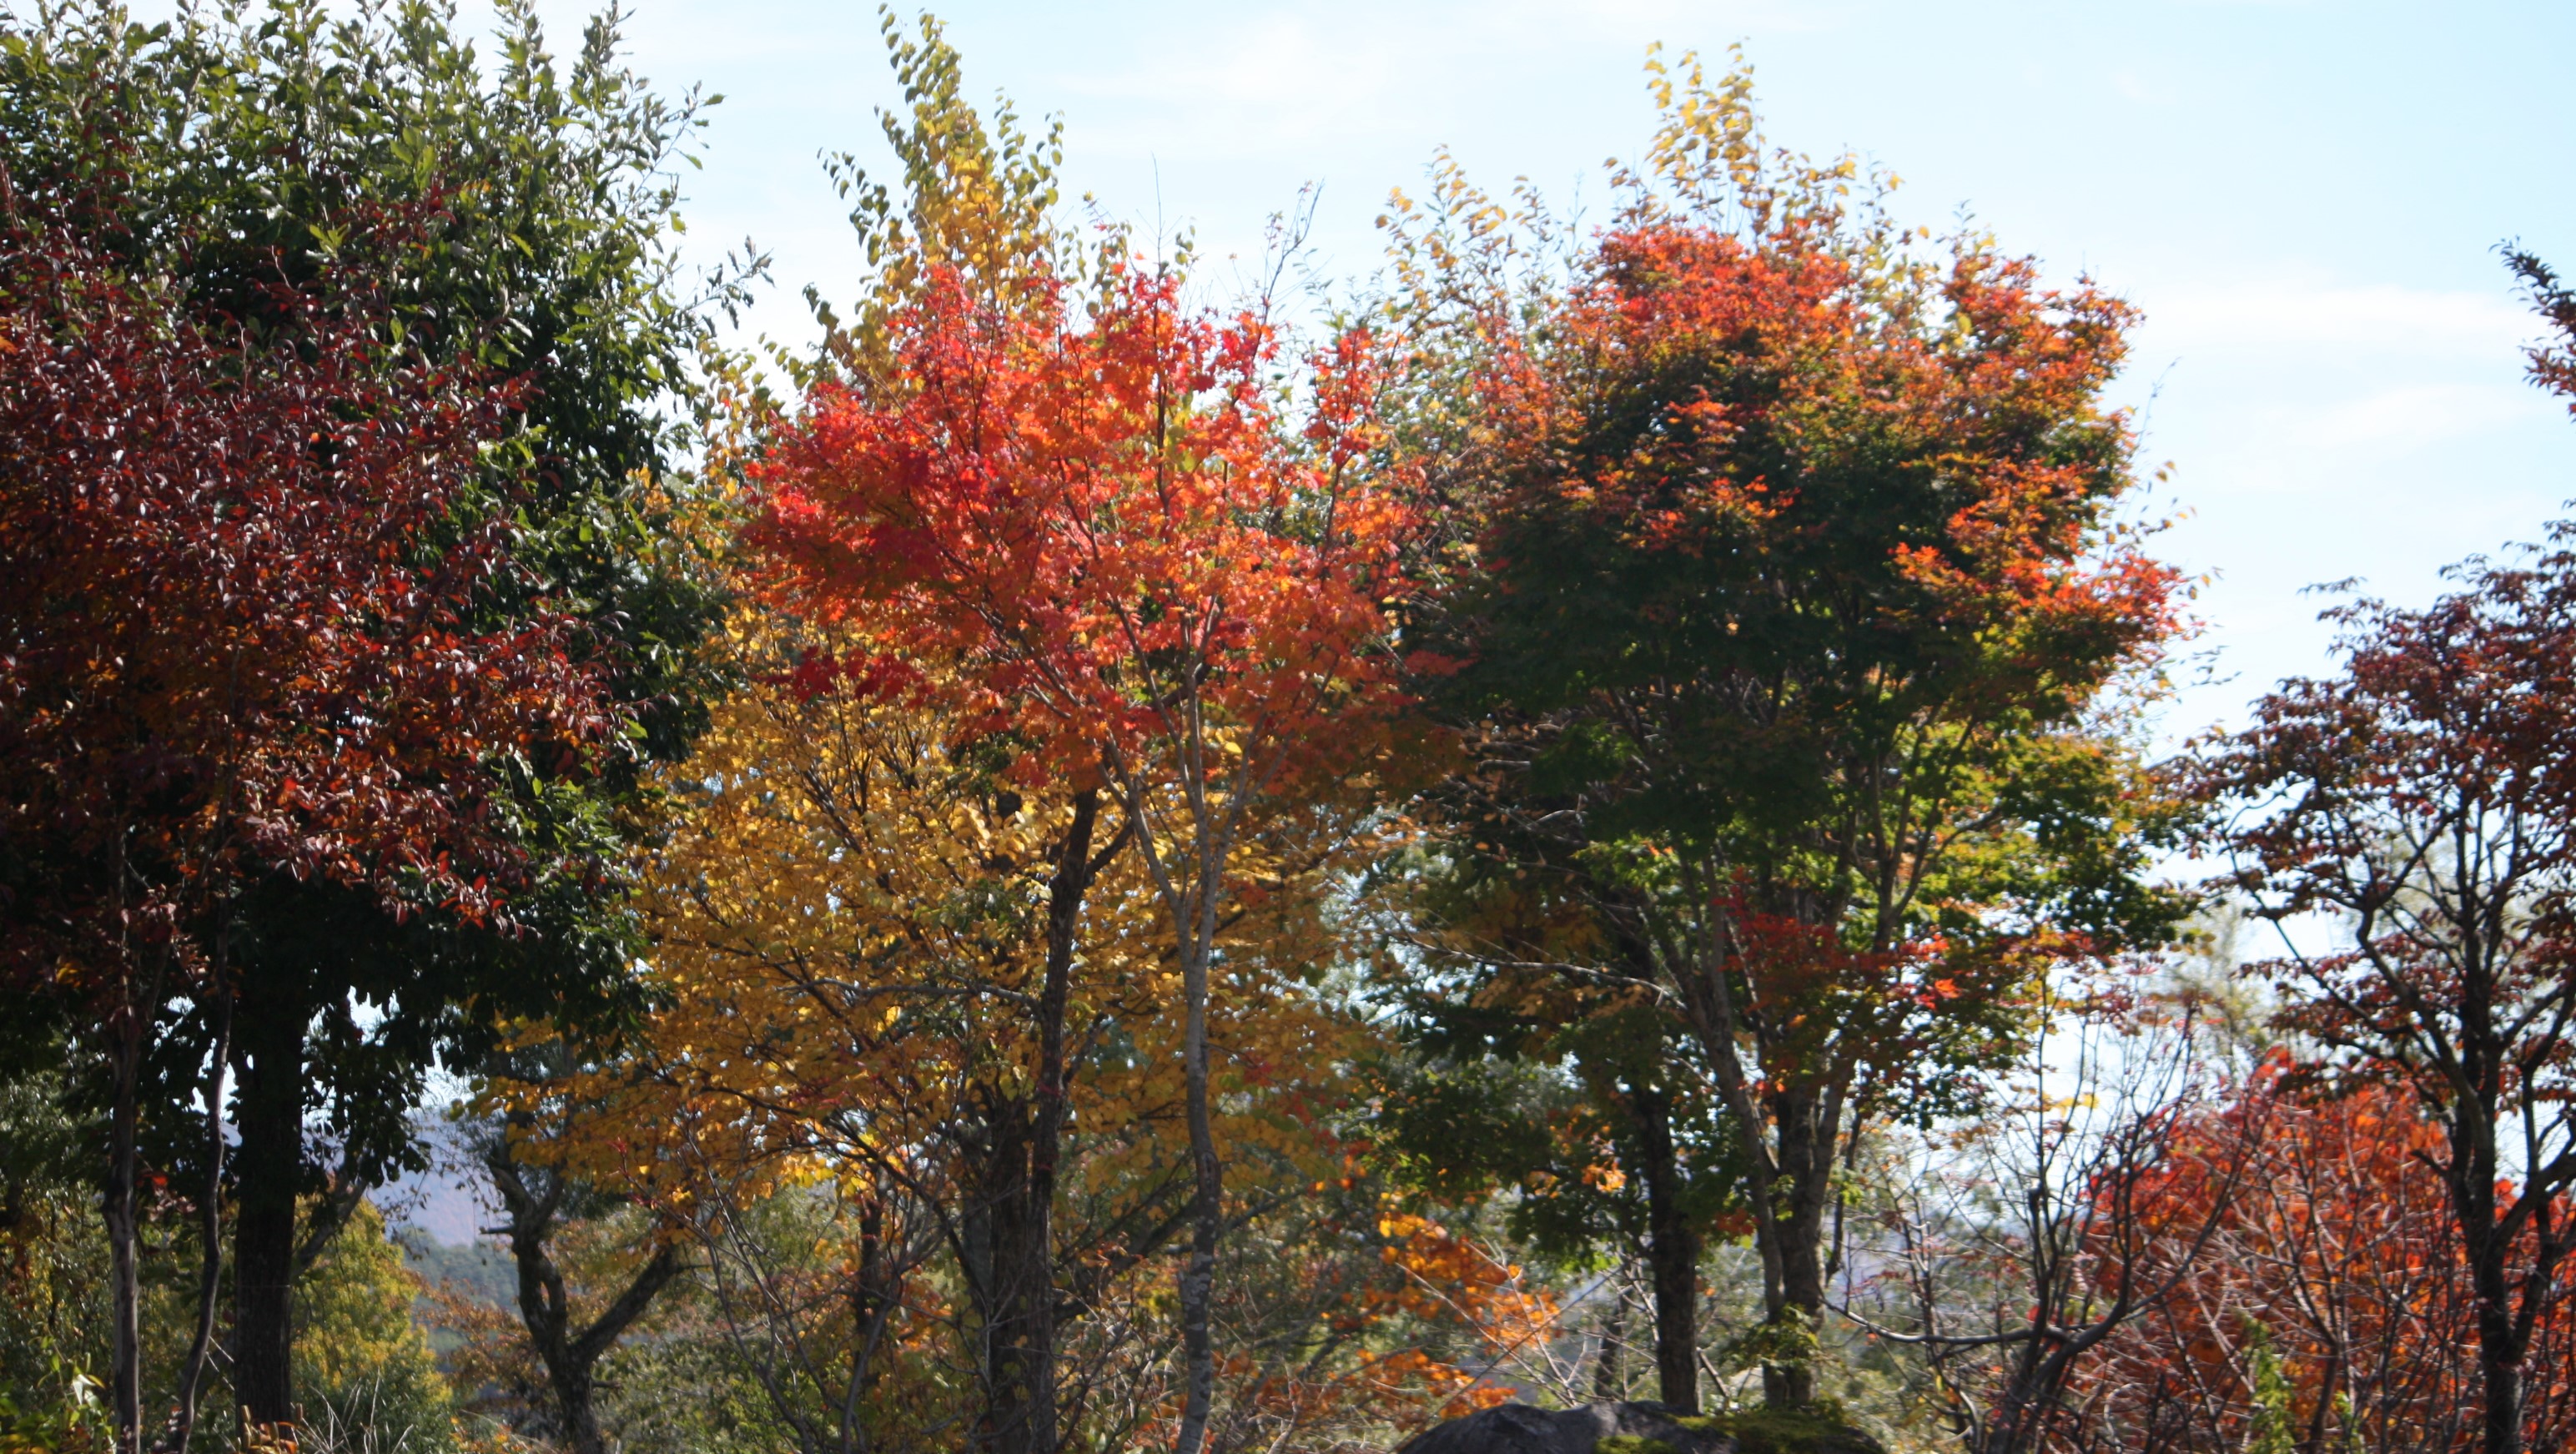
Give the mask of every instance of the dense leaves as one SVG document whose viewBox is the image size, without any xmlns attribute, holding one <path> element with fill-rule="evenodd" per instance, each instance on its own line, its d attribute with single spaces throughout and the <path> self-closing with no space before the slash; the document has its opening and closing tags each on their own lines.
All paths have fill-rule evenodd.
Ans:
<svg viewBox="0 0 2576 1454">
<path fill-rule="evenodd" d="M 1481 527 L 1422 629 L 1462 666 L 1437 689 L 1473 756 L 1440 805 L 1478 871 L 1555 898 L 1590 940 L 1576 967 L 1658 984 L 1691 1032 L 1740 1145 L 1774 1319 L 1810 1327 L 1823 1310 L 1823 1225 L 1842 1146 L 1872 1118 L 1929 1113 L 2010 1022 L 2022 989 L 2055 957 L 2156 943 L 2183 902 L 2146 884 L 2145 830 L 2164 816 L 2132 756 L 2097 717 L 2176 629 L 2177 576 L 2144 552 L 2118 511 L 2130 485 L 2126 423 L 2097 402 L 2121 359 L 2129 309 L 2094 289 L 2044 290 L 2032 265 L 1962 238 L 1944 267 L 1910 258 L 1876 211 L 1846 204 L 1851 169 L 1763 157 L 1739 79 L 1711 93 L 1694 70 L 1613 225 L 1576 258 L 1556 297 L 1400 305 L 1431 347 L 1465 359 L 1485 410 L 1473 474 L 1457 476 Z M 1440 253 L 1456 283 L 1427 296 L 1474 298 L 1493 245 Z M 1804 1398 L 1793 1358 L 1773 1368 L 1774 1397 Z M 1407 213 L 1409 248 L 1438 225 Z M 1452 190 L 1451 218 L 1482 199 Z"/>
<path fill-rule="evenodd" d="M 1280 341 L 1254 312 L 1221 321 L 1184 308 L 1177 276 L 1113 260 L 1086 314 L 1052 275 L 983 283 L 946 268 L 888 322 L 896 373 L 864 390 L 826 381 L 759 472 L 766 516 L 753 538 L 780 558 L 790 603 L 891 653 L 935 663 L 973 727 L 1020 746 L 1006 776 L 1033 786 L 1100 787 L 1113 797 L 1161 906 L 1182 982 L 1194 1192 L 1192 1255 L 1180 1283 L 1190 1367 L 1180 1446 L 1194 1452 L 1208 1418 L 1215 1363 L 1208 1325 L 1223 1200 L 1212 1123 L 1207 1009 L 1219 927 L 1242 888 L 1235 863 L 1286 809 L 1359 762 L 1394 681 L 1385 603 L 1404 589 L 1393 568 L 1409 512 L 1374 459 L 1373 384 L 1379 366 L 1367 334 L 1342 334 L 1307 361 L 1310 411 L 1292 433 L 1270 394 Z"/>
<path fill-rule="evenodd" d="M 2246 727 L 2153 768 L 2145 723 L 2188 592 L 2150 548 L 2127 417 L 2105 403 L 2138 313 L 1969 231 L 1937 244 L 1890 213 L 1891 179 L 1767 148 L 1745 72 L 1648 62 L 1660 123 L 1599 227 L 1484 195 L 1444 156 L 1424 202 L 1392 200 L 1386 272 L 1315 309 L 1283 300 L 1301 223 L 1282 218 L 1263 286 L 1221 300 L 1178 245 L 1067 221 L 1057 128 L 974 106 L 939 23 L 887 17 L 890 175 L 828 155 L 866 262 L 845 314 L 809 288 L 820 344 L 757 369 L 713 341 L 758 257 L 691 285 L 676 263 L 678 163 L 700 118 L 619 63 L 613 11 L 558 65 L 522 3 L 480 57 L 429 0 L 335 14 L 308 0 L 189 11 L 158 27 L 83 0 L 0 22 L 0 1366 L 0 1445 L 311 1445 L 741 1451 L 1380 1450 L 1428 1420 L 1511 1398 L 1625 1398 L 1648 1322 L 1656 1392 L 1740 1436 L 2033 1450 L 2554 1448 L 2567 1434 L 2576 963 L 2576 536 L 2461 574 L 2429 608 L 2349 603 L 2336 671 L 2262 697 Z M 364 1192 L 429 1162 L 421 1102 L 436 1068 L 462 1073 L 451 1167 L 486 1185 L 494 1246 L 405 1251 L 452 1276 L 422 1304 Z M 2534 381 L 2567 390 L 2576 303 L 2543 261 L 2507 256 L 2559 341 L 2529 352 Z M 2282 931 L 2281 956 L 2243 964 L 2220 932 L 2241 912 Z M 2176 888 L 2191 827 L 2228 870 L 2202 897 Z"/>
<path fill-rule="evenodd" d="M 113 1040 L 117 1109 L 110 1217 L 131 1216 L 136 1081 L 167 996 L 230 994 L 226 941 L 234 901 L 275 875 L 360 889 L 393 914 L 439 909 L 478 922 L 502 914 L 528 874 L 491 767 L 500 757 L 570 768 L 616 725 L 596 678 L 571 659 L 569 624 L 544 611 L 486 630 L 475 613 L 507 559 L 500 524 L 470 510 L 480 453 L 509 397 L 495 385 L 382 353 L 348 311 L 367 297 L 312 298 L 278 281 L 270 304 L 318 345 L 311 354 L 246 347 L 238 329 L 117 276 L 61 230 L 13 218 L 0 271 L 0 440 L 6 440 L 0 725 L 8 766 L 6 953 L 16 987 L 76 995 Z M 130 1266 L 121 1266 L 120 1346 L 132 1349 Z M 134 1429 L 133 1368 L 120 1358 L 121 1419 Z M 130 1255 L 130 1220 L 112 1240 Z"/>
</svg>

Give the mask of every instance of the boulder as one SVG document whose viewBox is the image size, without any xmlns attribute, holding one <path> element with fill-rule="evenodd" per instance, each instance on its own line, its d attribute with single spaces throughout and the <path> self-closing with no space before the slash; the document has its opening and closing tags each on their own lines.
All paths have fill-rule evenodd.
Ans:
<svg viewBox="0 0 2576 1454">
<path fill-rule="evenodd" d="M 1712 1427 L 1714 1421 L 1678 1416 L 1657 1402 L 1600 1403 L 1567 1410 L 1546 1410 L 1520 1403 L 1502 1404 L 1431 1427 L 1401 1445 L 1395 1454 L 1597 1454 L 1737 1454 L 1736 1440 Z"/>
</svg>

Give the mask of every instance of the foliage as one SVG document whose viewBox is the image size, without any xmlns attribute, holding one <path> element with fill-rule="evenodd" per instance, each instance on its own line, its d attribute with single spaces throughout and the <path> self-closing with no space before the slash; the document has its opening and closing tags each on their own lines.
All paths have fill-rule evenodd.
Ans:
<svg viewBox="0 0 2576 1454">
<path fill-rule="evenodd" d="M 2343 670 L 2333 678 L 2291 680 L 2256 704 L 2252 726 L 2208 747 L 2202 784 L 2236 813 L 2223 840 L 2238 886 L 2269 919 L 2329 915 L 2342 942 L 2316 953 L 2300 948 L 2256 969 L 2281 987 L 2283 1024 L 2324 1049 L 2321 1081 L 2396 1086 L 2434 1117 L 2445 1134 L 2431 1155 L 2446 1190 L 2463 1265 L 2475 1283 L 2486 1417 L 2482 1448 L 2500 1454 L 2519 1448 L 2523 1371 L 2575 1239 L 2563 1203 L 2576 1182 L 2576 1113 L 2569 1100 L 2576 990 L 2568 954 L 2576 902 L 2576 816 L 2567 766 L 2576 731 L 2563 690 L 2576 640 L 2576 558 L 2563 525 L 2553 550 L 2520 567 L 2473 560 L 2460 570 L 2461 589 L 2418 611 L 2362 600 L 2329 613 L 2343 628 Z"/>
<path fill-rule="evenodd" d="M 111 994 L 113 976 L 157 952 L 202 962 L 210 912 L 246 880 L 278 872 L 363 886 L 388 901 L 487 917 L 520 879 L 523 861 L 497 823 L 481 756 L 495 746 L 575 758 L 611 724 L 590 677 L 566 659 L 564 619 L 539 612 L 505 630 L 478 630 L 471 615 L 484 583 L 503 569 L 501 531 L 485 522 L 457 531 L 459 495 L 505 394 L 435 366 L 384 356 L 360 328 L 313 316 L 314 358 L 247 352 L 150 290 L 115 281 L 99 258 L 59 232 L 16 232 L 7 242 L 0 362 L 9 487 L 0 502 L 10 643 L 1 732 L 11 766 L 9 961 L 25 983 L 72 964 L 68 988 Z M 301 314 L 318 303 L 280 288 L 271 305 Z"/>
<path fill-rule="evenodd" d="M 1873 1116 L 1929 1113 L 2008 1024 L 2036 968 L 2068 949 L 2156 942 L 2179 914 L 2178 897 L 2147 886 L 2148 841 L 2166 816 L 2116 731 L 2117 686 L 2150 665 L 2174 627 L 2175 574 L 2146 556 L 2117 512 L 2131 485 L 2126 424 L 2096 401 L 2120 360 L 2129 309 L 2091 286 L 2046 291 L 2032 264 L 1962 235 L 1940 268 L 1914 258 L 1873 197 L 1853 206 L 1854 165 L 1765 156 L 1741 72 L 1711 91 L 1692 62 L 1683 82 L 1663 81 L 1664 121 L 1644 166 L 1623 174 L 1619 215 L 1555 285 L 1515 290 L 1511 239 L 1473 189 L 1445 183 L 1442 213 L 1401 215 L 1396 313 L 1480 400 L 1468 473 L 1452 475 L 1473 516 L 1418 630 L 1459 668 L 1438 690 L 1472 757 L 1455 786 L 1466 839 L 1597 922 L 1590 934 L 1651 970 L 1698 1043 L 1742 1151 L 1774 1315 L 1821 1312 L 1820 1239 L 1843 1138 Z M 1804 1375 L 1780 1368 L 1774 1396 L 1797 1402 Z"/>
<path fill-rule="evenodd" d="M 814 669 L 831 637 L 747 614 L 736 638 L 752 668 L 675 787 L 693 807 L 657 857 L 647 915 L 655 928 L 658 1012 L 636 1058 L 572 1083 L 535 1125 L 564 1127 L 531 1152 L 642 1198 L 701 1249 L 709 1269 L 695 1315 L 734 1331 L 736 1378 L 756 1373 L 768 1417 L 801 1448 L 830 1447 L 854 1421 L 874 1447 L 936 1446 L 941 1428 L 992 1414 L 977 1358 L 994 1321 L 1010 1188 L 995 1159 L 1025 1127 L 1044 1049 L 1029 1008 L 1047 978 L 1049 882 L 1074 807 L 1065 796 L 1006 787 L 987 744 L 930 691 L 901 690 Z M 1392 1327 L 1490 1326 L 1489 1268 L 1425 1223 L 1386 1223 L 1366 1190 L 1349 1190 L 1337 1067 L 1356 1054 L 1355 1026 L 1301 980 L 1328 945 L 1314 881 L 1270 867 L 1262 904 L 1226 925 L 1224 985 L 1209 1030 L 1227 1065 L 1216 1135 L 1237 1180 L 1238 1287 L 1223 1312 L 1245 1341 L 1221 1373 L 1243 1427 L 1315 1429 L 1334 1419 L 1372 1428 L 1465 1391 L 1474 1381 L 1438 1356 L 1397 1353 Z M 1174 978 L 1142 869 L 1127 856 L 1090 888 L 1066 999 L 1066 1134 L 1056 1154 L 1051 1283 L 1065 1302 L 1063 1436 L 1072 1446 L 1113 1445 L 1131 1412 L 1170 1395 L 1159 1357 L 1172 1309 L 1152 1291 L 1188 1195 Z"/>
<path fill-rule="evenodd" d="M 2240 1100 L 2199 1112 L 2186 1130 L 2192 1144 L 2152 1193 L 2153 1224 L 2194 1225 L 2216 1211 L 2220 1222 L 2210 1254 L 2194 1262 L 2182 1288 L 2105 1347 L 2106 1360 L 2080 1380 L 2119 1442 L 2187 1450 L 2238 1449 L 2263 1440 L 2303 1453 L 2476 1448 L 2480 1433 L 2475 1287 L 2459 1260 L 2440 1170 L 2445 1138 L 2440 1121 L 2400 1087 L 2365 1084 L 2344 1095 L 2311 1093 L 2293 1063 L 2276 1058 Z M 2525 1437 L 2534 1448 L 2558 1443 L 2572 1414 L 2568 1321 L 2562 1312 L 2541 1323 L 2525 1411 Z M 2219 1202 L 2211 1170 L 2237 1158 L 2248 1163 L 2238 1191 Z M 2528 1266 L 2528 1239 L 2516 1259 Z"/>
<path fill-rule="evenodd" d="M 174 308 L 224 320 L 231 347 L 357 371 L 402 358 L 496 387 L 461 479 L 421 550 L 455 545 L 482 570 L 457 622 L 471 632 L 540 637 L 589 682 L 618 728 L 570 755 L 538 743 L 491 740 L 469 769 L 514 867 L 508 921 L 416 894 L 400 911 L 310 871 L 253 876 L 201 928 L 226 946 L 219 993 L 172 1005 L 141 1131 L 193 1183 L 216 1177 L 237 1200 L 239 1393 L 276 1419 L 288 1396 L 284 1286 L 331 1234 L 328 1215 L 295 1245 L 297 1199 L 329 1188 L 328 1212 L 423 1158 L 406 1116 L 436 1058 L 471 1063 L 506 1019 L 531 1014 L 595 1021 L 619 1003 L 632 926 L 620 899 L 618 854 L 651 824 L 638 766 L 685 748 L 709 683 L 692 648 L 715 614 L 707 583 L 675 535 L 672 482 L 714 306 L 739 299 L 743 264 L 694 294 L 675 264 L 677 161 L 698 117 L 694 97 L 671 104 L 618 64 L 615 12 L 594 22 L 569 66 L 550 57 L 531 8 L 506 4 L 495 65 L 455 35 L 452 8 L 422 0 L 340 14 L 305 0 L 192 9 L 147 27 L 110 0 L 77 0 L 0 23 L 0 160 L 26 199 L 118 269 L 165 282 Z M 205 1115 L 221 1119 L 225 1072 L 239 1071 L 239 1158 L 227 1169 L 220 1133 L 187 1125 L 207 1057 L 218 1061 Z M 348 317 L 293 300 L 325 278 L 360 304 Z M 326 1117 L 333 1171 L 302 1140 L 307 1112 Z"/>
<path fill-rule="evenodd" d="M 97 1375 L 110 1363 L 106 1337 L 106 1247 L 95 1223 L 92 1167 L 85 1143 L 96 1130 L 64 1111 L 54 1075 L 32 1070 L 0 1079 L 0 1283 L 9 1294 L 0 1300 L 0 1398 L 9 1399 L 11 1433 L 46 1447 L 72 1439 L 75 1423 L 103 1424 Z M 103 1445 L 105 1429 L 92 1427 L 88 1433 Z"/>
<path fill-rule="evenodd" d="M 476 618 L 487 586 L 507 570 L 502 526 L 467 505 L 476 465 L 511 391 L 377 343 L 364 279 L 336 279 L 302 292 L 275 277 L 262 296 L 315 350 L 259 350 L 154 284 L 121 280 L 97 253 L 40 217 L 0 221 L 0 608 L 9 636 L 0 683 L 8 917 L 0 926 L 0 964 L 15 995 L 68 997 L 112 1045 L 108 1195 L 116 1404 L 128 1440 L 140 1419 L 134 1295 L 135 1160 L 146 1057 L 173 997 L 230 1005 L 234 906 L 255 886 L 275 879 L 336 885 L 397 919 L 426 909 L 506 926 L 508 899 L 532 877 L 489 758 L 506 753 L 574 773 L 618 720 L 593 674 L 570 656 L 566 618 L 540 606 L 497 628 Z"/>
<path fill-rule="evenodd" d="M 381 1216 L 371 1204 L 362 1203 L 297 1288 L 295 1312 L 302 1355 L 296 1370 L 300 1403 L 312 1425 L 368 1429 L 381 1447 L 437 1454 L 454 1447 L 450 1390 L 435 1364 L 426 1336 L 413 1314 L 425 1284 L 407 1268 L 401 1251 L 386 1235 Z"/>
<path fill-rule="evenodd" d="M 1180 1445 L 1194 1452 L 1206 1426 L 1215 1370 L 1208 1325 L 1223 1198 L 1211 1123 L 1207 1007 L 1218 930 L 1235 895 L 1235 856 L 1273 823 L 1291 821 L 1360 759 L 1393 685 L 1385 605 L 1402 591 L 1395 554 L 1410 514 L 1377 457 L 1372 398 L 1382 366 L 1366 333 L 1343 333 L 1304 362 L 1305 417 L 1289 422 L 1276 399 L 1281 339 L 1259 311 L 1222 319 L 1184 308 L 1177 274 L 1113 256 L 1087 309 L 1077 314 L 1061 277 L 977 278 L 945 266 L 887 315 L 893 375 L 852 384 L 826 379 L 755 473 L 763 513 L 753 541 L 776 561 L 782 601 L 861 640 L 845 671 L 924 663 L 977 731 L 1014 739 L 1013 783 L 1108 791 L 1160 902 L 1181 976 L 1194 1209 L 1191 1259 L 1180 1282 L 1189 1367 Z"/>
</svg>

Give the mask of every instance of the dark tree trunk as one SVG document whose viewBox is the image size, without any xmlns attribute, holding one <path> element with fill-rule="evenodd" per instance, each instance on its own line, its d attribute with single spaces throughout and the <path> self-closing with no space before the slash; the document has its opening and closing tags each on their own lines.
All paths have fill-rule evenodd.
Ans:
<svg viewBox="0 0 2576 1454">
<path fill-rule="evenodd" d="M 1052 1247 L 1052 1210 L 1067 1094 L 1066 1021 L 1081 909 L 1091 884 L 1124 842 L 1123 834 L 1094 857 L 1099 793 L 1088 789 L 1073 797 L 1073 815 L 1050 877 L 1044 980 L 1038 1002 L 1039 1061 L 1034 1104 L 1016 1101 L 996 1116 L 992 1177 L 987 1188 L 991 1241 L 987 1375 L 991 1392 L 990 1439 L 998 1454 L 1055 1454 L 1059 1435 L 1055 1382 L 1057 1293 Z"/>
<path fill-rule="evenodd" d="M 141 1358 L 139 1328 L 139 1236 L 136 1198 L 139 1128 L 138 1082 L 141 1074 L 143 1023 L 129 1005 L 125 1023 L 117 1027 L 108 1170 L 102 1209 L 110 1250 L 111 1411 L 119 1454 L 141 1454 Z"/>
<path fill-rule="evenodd" d="M 2517 1319 L 2512 1245 L 2500 1227 L 2496 1186 L 2500 1169 L 2492 1129 L 2497 1098 L 2491 1091 L 2483 1100 L 2464 1100 L 2451 1111 L 2449 1185 L 2475 1298 L 2482 1401 L 2482 1454 L 2520 1454 L 2524 1396 L 2522 1364 L 2528 1348 Z"/>
<path fill-rule="evenodd" d="M 1814 1375 L 1807 1352 L 1821 1323 L 1825 1304 L 1824 1219 L 1832 1200 L 1833 1127 L 1826 1122 L 1826 1110 L 1811 1092 L 1789 1091 L 1770 1097 L 1777 1136 L 1779 1173 L 1775 1193 L 1779 1282 L 1767 1313 L 1780 1345 L 1792 1352 L 1764 1366 L 1765 1404 L 1790 1410 L 1807 1407 L 1814 1399 Z"/>
<path fill-rule="evenodd" d="M 1672 1134 L 1669 1097 L 1656 1088 L 1637 1088 L 1627 1098 L 1638 1136 L 1647 1201 L 1648 1231 L 1646 1254 L 1654 1300 L 1656 1358 L 1661 1402 L 1672 1408 L 1695 1413 L 1698 1409 L 1696 1319 L 1699 1296 L 1698 1263 L 1701 1242 L 1687 1217 L 1677 1153 Z"/>
<path fill-rule="evenodd" d="M 297 1204 L 306 1182 L 303 1139 L 305 1006 L 278 1001 L 245 1001 L 234 1038 L 243 1053 L 238 1101 L 237 1204 L 235 1227 L 235 1333 L 233 1379 L 236 1397 L 255 1423 L 280 1424 L 294 1419 L 292 1363 L 292 1297 L 297 1251 Z"/>
<path fill-rule="evenodd" d="M 985 1348 L 989 1405 L 984 1442 L 999 1454 L 1053 1453 L 1053 1287 L 1049 1218 L 1030 1177 L 1035 1128 L 1031 1104 L 1016 1100 L 997 1109 L 984 1196 L 990 1248 L 986 1271 Z"/>
<path fill-rule="evenodd" d="M 506 1233 L 516 1270 L 521 1321 L 544 1367 L 556 1404 L 557 1432 L 572 1454 L 607 1454 L 608 1445 L 596 1412 L 596 1372 L 599 1361 L 663 1290 L 686 1269 L 673 1247 L 662 1245 L 597 1319 L 576 1328 L 562 1273 L 551 1257 L 549 1242 L 564 1206 L 567 1189 L 559 1177 L 519 1166 L 504 1137 L 496 1139 L 484 1158 L 506 1213 Z"/>
<path fill-rule="evenodd" d="M 884 1215 L 882 1202 L 872 1196 L 863 1206 L 860 1221 L 860 1265 L 852 1290 L 853 1350 L 840 1419 L 840 1454 L 855 1454 L 866 1447 L 866 1434 L 859 1417 L 861 1403 L 872 1382 L 874 1355 L 888 1315 L 896 1300 L 898 1279 L 889 1277 L 884 1252 Z"/>
</svg>

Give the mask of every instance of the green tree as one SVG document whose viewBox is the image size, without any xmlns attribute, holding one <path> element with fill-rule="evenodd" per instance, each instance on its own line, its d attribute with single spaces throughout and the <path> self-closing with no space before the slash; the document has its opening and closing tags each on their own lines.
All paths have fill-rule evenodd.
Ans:
<svg viewBox="0 0 2576 1454">
<path fill-rule="evenodd" d="M 2047 291 L 2032 265 L 1967 234 L 1943 263 L 1918 259 L 1850 160 L 1823 165 L 1765 151 L 1741 70 L 1710 88 L 1695 65 L 1656 78 L 1666 114 L 1644 164 L 1617 174 L 1622 203 L 1613 223 L 1556 278 L 1532 273 L 1495 207 L 1446 175 L 1435 209 L 1400 213 L 1395 314 L 1468 397 L 1430 399 L 1418 433 L 1456 440 L 1442 484 L 1462 503 L 1467 530 L 1413 636 L 1456 669 L 1424 681 L 1440 712 L 1497 748 L 1474 767 L 1548 852 L 1533 860 L 1672 996 L 1740 1146 L 1769 1316 L 1766 1398 L 1793 1407 L 1813 1397 L 1808 1348 L 1823 1314 L 1838 1167 L 1872 1119 L 1931 1113 L 1957 1092 L 2048 962 L 2161 939 L 2181 906 L 2144 883 L 2151 831 L 2164 815 L 2122 732 L 2120 686 L 2151 666 L 2174 624 L 2175 573 L 2144 555 L 2119 513 L 2132 485 L 2129 431 L 2098 397 L 2118 366 L 2130 310 L 2092 287 Z"/>
<path fill-rule="evenodd" d="M 296 1391 L 307 1424 L 325 1430 L 372 1430 L 377 1448 L 401 1448 L 435 1454 L 454 1447 L 453 1398 L 414 1310 L 424 1290 L 421 1279 L 406 1267 L 401 1249 L 387 1237 L 383 1219 L 371 1202 L 362 1200 L 340 1216 L 340 1229 L 298 1282 L 293 1312 L 301 1352 L 296 1369 Z"/>
<path fill-rule="evenodd" d="M 1523 841 L 1515 855 L 1508 815 L 1496 815 L 1458 831 L 1445 856 L 1411 880 L 1420 892 L 1409 907 L 1431 973 L 1412 977 L 1402 998 L 1419 1067 L 1391 1087 L 1388 1138 L 1414 1182 L 1446 1201 L 1461 1202 L 1513 1187 L 1510 1228 L 1541 1256 L 1566 1265 L 1592 1262 L 1606 1246 L 1645 1267 L 1652 1290 L 1655 1362 L 1661 1402 L 1685 1410 L 1698 1407 L 1700 1256 L 1723 1218 L 1742 1215 L 1740 1159 L 1703 1070 L 1688 1053 L 1689 1030 L 1665 1002 L 1652 959 L 1601 935 L 1584 899 L 1534 867 L 1547 845 Z M 1618 1348 L 1605 1336 L 1597 1388 L 1616 1397 Z M 1440 800 L 1459 806 L 1456 782 Z"/>
</svg>

